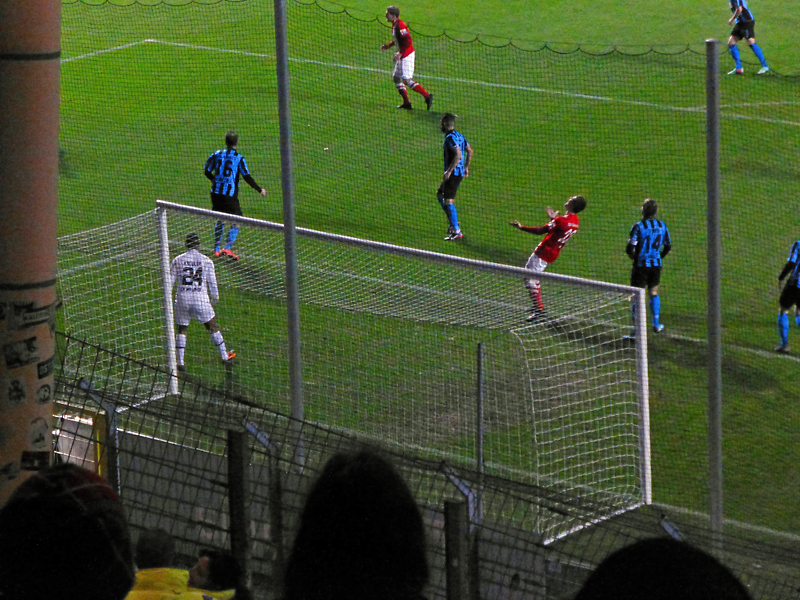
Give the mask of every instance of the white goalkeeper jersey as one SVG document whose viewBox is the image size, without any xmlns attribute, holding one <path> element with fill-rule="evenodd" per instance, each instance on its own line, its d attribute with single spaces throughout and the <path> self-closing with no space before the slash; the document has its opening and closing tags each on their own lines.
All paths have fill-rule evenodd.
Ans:
<svg viewBox="0 0 800 600">
<path fill-rule="evenodd" d="M 191 249 L 173 259 L 170 268 L 170 278 L 173 285 L 177 286 L 176 305 L 193 306 L 209 305 L 216 302 L 219 297 L 219 292 L 216 278 L 214 262 L 196 249 Z"/>
</svg>

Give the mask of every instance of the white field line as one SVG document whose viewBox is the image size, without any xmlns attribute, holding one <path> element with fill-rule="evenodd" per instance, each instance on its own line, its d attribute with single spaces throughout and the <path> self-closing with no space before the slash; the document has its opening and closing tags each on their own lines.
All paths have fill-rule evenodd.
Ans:
<svg viewBox="0 0 800 600">
<path fill-rule="evenodd" d="M 143 41 L 126 44 L 119 46 L 93 52 L 69 58 L 65 58 L 61 60 L 61 64 L 88 58 L 133 47 L 147 42 L 149 40 L 143 40 Z"/>
<path fill-rule="evenodd" d="M 793 542 L 800 542 L 800 536 L 791 533 L 774 530 L 761 526 L 753 525 L 738 521 L 729 519 L 723 519 L 723 524 L 736 527 L 746 531 L 756 532 L 789 540 Z M 689 515 L 696 518 L 707 519 L 711 520 L 707 513 L 676 506 L 654 502 L 653 506 L 665 509 L 671 512 Z"/>
<path fill-rule="evenodd" d="M 682 107 L 642 101 L 628 100 L 596 95 L 584 94 L 535 87 L 511 85 L 459 78 L 452 78 L 418 74 L 418 79 L 434 80 L 452 83 L 462 83 L 471 85 L 567 97 L 571 98 L 613 103 L 668 111 L 701 114 L 705 113 L 705 107 Z M 177 47 L 223 53 L 235 54 L 258 58 L 275 59 L 274 55 L 183 43 L 171 42 L 153 39 L 145 39 L 143 41 L 62 61 L 88 57 L 103 53 L 134 46 L 143 43 L 153 43 Z M 382 69 L 364 67 L 306 59 L 288 58 L 291 62 L 382 74 L 388 77 L 392 72 Z M 724 117 L 742 120 L 749 120 L 800 127 L 800 122 L 736 114 L 723 114 Z"/>
<path fill-rule="evenodd" d="M 796 362 L 800 362 L 800 357 L 787 354 L 782 354 L 767 350 L 743 347 L 736 345 L 725 344 L 725 346 L 736 350 L 753 354 L 766 358 L 779 358 Z M 659 337 L 667 337 L 671 339 L 699 344 L 709 344 L 706 339 L 692 337 L 675 334 L 658 334 Z"/>
</svg>

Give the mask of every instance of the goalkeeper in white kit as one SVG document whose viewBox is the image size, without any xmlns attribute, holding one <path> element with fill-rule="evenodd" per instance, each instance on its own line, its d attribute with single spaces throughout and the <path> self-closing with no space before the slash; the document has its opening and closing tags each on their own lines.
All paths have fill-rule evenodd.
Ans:
<svg viewBox="0 0 800 600">
<path fill-rule="evenodd" d="M 223 337 L 215 318 L 215 312 L 212 305 L 218 302 L 219 294 L 214 265 L 211 259 L 199 252 L 200 242 L 197 233 L 189 233 L 185 241 L 187 251 L 173 259 L 170 268 L 170 285 L 178 285 L 175 300 L 175 322 L 177 327 L 176 348 L 178 371 L 185 371 L 184 361 L 188 326 L 193 318 L 203 324 L 209 333 L 212 341 L 217 348 L 223 361 L 227 362 L 235 358 L 236 353 L 227 351 Z"/>
</svg>

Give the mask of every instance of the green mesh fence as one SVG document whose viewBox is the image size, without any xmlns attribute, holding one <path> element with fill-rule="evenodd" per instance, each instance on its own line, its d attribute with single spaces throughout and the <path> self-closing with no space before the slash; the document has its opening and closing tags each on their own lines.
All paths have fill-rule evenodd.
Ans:
<svg viewBox="0 0 800 600">
<path fill-rule="evenodd" d="M 656 198 L 675 245 L 665 264 L 661 285 L 663 334 L 649 345 L 654 491 L 657 501 L 697 511 L 706 510 L 705 177 L 705 68 L 702 48 L 677 52 L 645 48 L 592 54 L 577 47 L 554 47 L 532 42 L 460 43 L 437 31 L 412 30 L 417 48 L 416 79 L 435 95 L 432 110 L 426 112 L 421 96 L 411 93 L 414 111 L 395 111 L 399 99 L 390 77 L 391 57 L 378 49 L 390 36 L 384 23 L 325 10 L 314 4 L 289 3 L 289 41 L 298 225 L 311 228 L 522 267 L 538 239 L 508 228 L 508 220 L 543 225 L 545 205 L 560 206 L 571 194 L 582 193 L 590 200 L 577 233 L 551 271 L 619 283 L 628 282 L 630 264 L 623 249 L 644 197 Z M 140 6 L 65 4 L 63 9 L 61 234 L 73 233 L 143 213 L 159 198 L 208 208 L 208 184 L 201 171 L 207 155 L 222 146 L 226 129 L 236 129 L 253 176 L 270 192 L 265 200 L 245 186 L 240 195 L 245 215 L 280 222 L 281 210 L 272 4 L 249 0 L 235 3 Z M 795 494 L 800 416 L 786 408 L 796 405 L 796 357 L 776 356 L 777 276 L 796 237 L 798 218 L 790 203 L 799 191 L 796 150 L 800 145 L 799 79 L 774 73 L 757 78 L 750 63 L 745 76 L 722 79 L 722 137 L 725 515 L 757 525 L 800 533 Z M 476 150 L 470 177 L 463 182 L 456 202 L 466 238 L 451 246 L 443 242 L 447 224 L 434 196 L 441 172 L 441 142 L 438 120 L 444 110 L 460 115 L 456 125 Z M 721 55 L 721 72 L 728 71 L 730 56 Z M 789 342 L 797 345 L 798 330 L 792 325 Z"/>
</svg>

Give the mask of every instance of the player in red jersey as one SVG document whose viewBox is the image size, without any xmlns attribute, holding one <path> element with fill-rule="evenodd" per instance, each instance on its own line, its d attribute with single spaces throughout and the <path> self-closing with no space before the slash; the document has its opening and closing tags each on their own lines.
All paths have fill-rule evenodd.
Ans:
<svg viewBox="0 0 800 600">
<path fill-rule="evenodd" d="M 566 213 L 562 215 L 548 206 L 546 210 L 550 220 L 546 225 L 539 227 L 524 226 L 517 220 L 508 223 L 513 227 L 533 234 L 546 235 L 536 248 L 526 264 L 525 268 L 538 273 L 544 272 L 548 265 L 553 263 L 557 259 L 562 248 L 578 229 L 579 225 L 578 214 L 587 206 L 584 196 L 578 195 L 569 198 L 565 204 Z M 540 281 L 531 278 L 526 284 L 534 303 L 532 313 L 526 320 L 533 321 L 541 319 L 545 313 L 542 299 Z"/>
<path fill-rule="evenodd" d="M 381 46 L 381 50 L 384 51 L 396 45 L 399 50 L 393 54 L 394 65 L 393 78 L 398 91 L 403 99 L 403 103 L 396 108 L 412 109 L 406 87 L 407 86 L 424 97 L 427 109 L 430 110 L 433 100 L 433 95 L 429 93 L 418 83 L 412 80 L 415 62 L 415 51 L 411 35 L 407 26 L 403 21 L 399 19 L 400 12 L 398 6 L 390 6 L 386 8 L 385 19 L 392 24 L 392 41 Z"/>
</svg>

